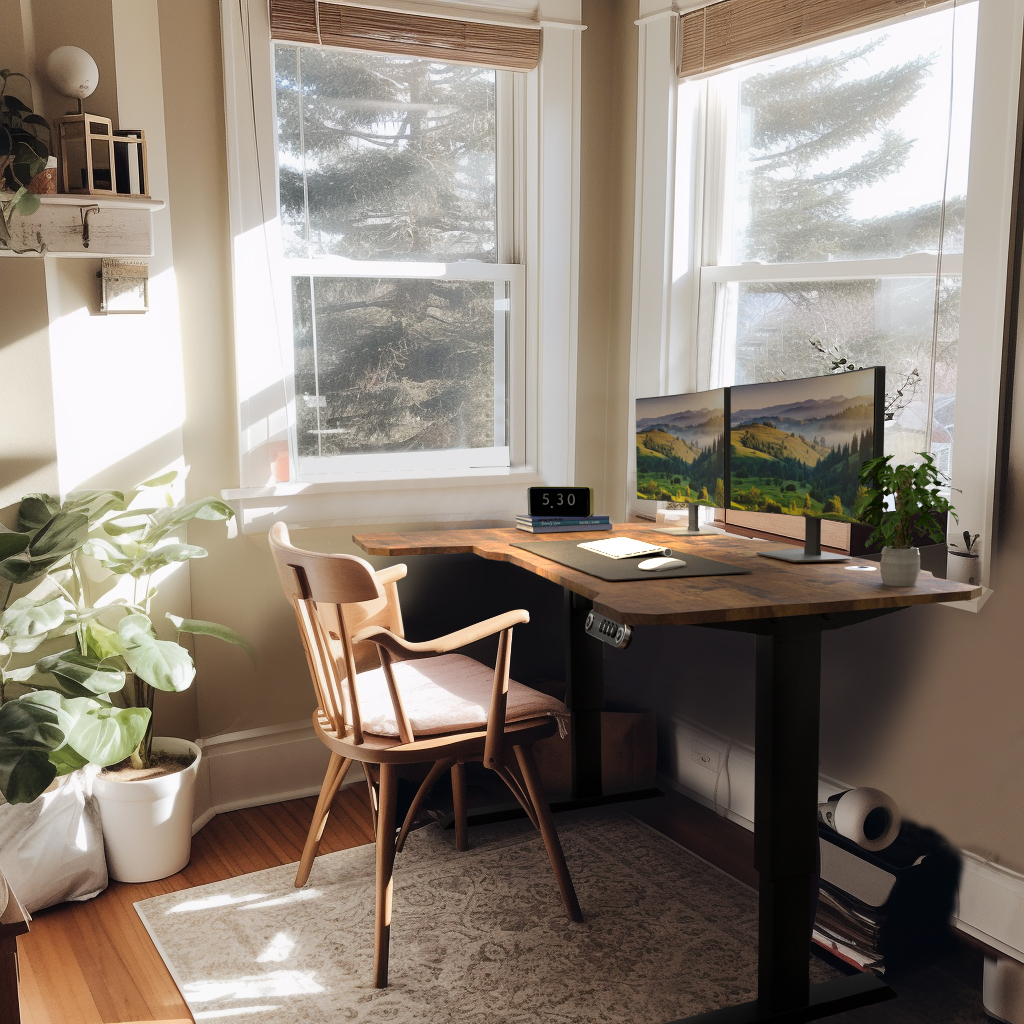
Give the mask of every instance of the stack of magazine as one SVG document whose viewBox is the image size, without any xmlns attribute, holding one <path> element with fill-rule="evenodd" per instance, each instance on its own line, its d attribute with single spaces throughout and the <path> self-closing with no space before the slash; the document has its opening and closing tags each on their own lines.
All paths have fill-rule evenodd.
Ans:
<svg viewBox="0 0 1024 1024">
<path fill-rule="evenodd" d="M 550 515 L 538 516 L 523 514 L 516 517 L 516 527 L 521 530 L 534 533 L 578 532 L 589 531 L 610 530 L 612 525 L 607 515 L 567 516 L 554 516 Z"/>
</svg>

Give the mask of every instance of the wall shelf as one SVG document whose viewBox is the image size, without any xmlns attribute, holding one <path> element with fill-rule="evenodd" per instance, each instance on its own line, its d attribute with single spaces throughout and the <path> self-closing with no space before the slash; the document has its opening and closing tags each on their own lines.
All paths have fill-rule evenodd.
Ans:
<svg viewBox="0 0 1024 1024">
<path fill-rule="evenodd" d="M 148 257 L 153 255 L 152 215 L 166 206 L 163 200 L 137 196 L 98 196 L 62 194 L 40 196 L 40 208 L 30 216 L 13 215 L 11 222 L 12 245 L 16 248 L 36 247 L 41 241 L 46 246 L 44 255 L 93 258 L 110 257 Z M 33 251 L 22 254 L 0 249 L 0 255 L 8 256 L 23 255 L 29 257 L 41 255 Z M 88 224 L 87 245 L 84 230 L 86 220 Z"/>
</svg>

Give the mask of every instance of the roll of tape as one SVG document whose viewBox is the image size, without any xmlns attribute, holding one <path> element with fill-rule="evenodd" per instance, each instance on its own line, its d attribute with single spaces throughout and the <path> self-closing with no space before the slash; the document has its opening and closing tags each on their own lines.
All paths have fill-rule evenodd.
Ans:
<svg viewBox="0 0 1024 1024">
<path fill-rule="evenodd" d="M 0 918 L 4 914 L 9 902 L 9 890 L 4 876 L 0 873 Z"/>
<path fill-rule="evenodd" d="M 901 815 L 895 802 L 888 794 L 876 789 L 864 787 L 848 791 L 833 797 L 828 802 L 818 805 L 821 819 L 840 834 L 868 851 L 877 852 L 889 846 L 898 835 L 901 824 Z"/>
</svg>

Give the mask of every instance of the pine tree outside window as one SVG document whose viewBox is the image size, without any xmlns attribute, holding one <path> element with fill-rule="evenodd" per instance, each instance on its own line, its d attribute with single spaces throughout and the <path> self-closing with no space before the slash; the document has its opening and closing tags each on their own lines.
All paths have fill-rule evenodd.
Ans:
<svg viewBox="0 0 1024 1024">
<path fill-rule="evenodd" d="M 679 85 L 672 324 L 675 346 L 697 346 L 698 378 L 705 387 L 793 378 L 879 364 L 887 366 L 886 451 L 913 462 L 916 452 L 931 451 L 944 471 L 950 468 L 956 398 L 957 348 L 977 13 L 977 3 L 966 3 Z"/>
<path fill-rule="evenodd" d="M 287 280 L 294 402 L 293 449 L 299 481 L 435 469 L 509 467 L 509 378 L 521 356 L 523 268 L 513 263 L 510 224 L 514 188 L 498 125 L 511 119 L 512 73 L 421 58 L 275 43 L 274 49 L 280 242 L 279 275 Z"/>
</svg>

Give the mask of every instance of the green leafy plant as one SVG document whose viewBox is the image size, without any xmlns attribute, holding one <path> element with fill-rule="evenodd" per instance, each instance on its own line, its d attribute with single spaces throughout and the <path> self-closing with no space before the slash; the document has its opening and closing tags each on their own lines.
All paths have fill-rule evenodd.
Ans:
<svg viewBox="0 0 1024 1024">
<path fill-rule="evenodd" d="M 135 767 L 149 767 L 152 756 L 152 714 L 155 689 L 178 692 L 190 687 L 196 671 L 189 651 L 180 644 L 181 634 L 210 635 L 244 648 L 255 661 L 252 645 L 226 626 L 165 613 L 176 634 L 176 640 L 159 640 L 151 616 L 156 574 L 167 566 L 208 555 L 205 549 L 179 541 L 176 536 L 192 519 L 227 520 L 234 515 L 229 505 L 213 497 L 185 504 L 176 503 L 171 492 L 176 472 L 143 483 L 129 497 L 114 491 L 72 492 L 63 503 L 48 494 L 29 495 L 20 503 L 17 530 L 0 532 L 0 576 L 9 583 L 0 621 L 0 791 L 10 803 L 33 801 L 53 779 L 90 763 L 108 767 L 129 758 Z M 89 602 L 84 561 L 92 557 L 113 574 L 131 578 L 130 597 L 117 596 L 94 608 Z M 20 664 L 45 643 L 73 636 L 73 645 Z M 41 580 L 28 595 L 9 602 L 14 587 Z"/>
<path fill-rule="evenodd" d="M 11 248 L 10 226 L 12 214 L 32 215 L 39 207 L 39 197 L 27 189 L 31 180 L 45 168 L 52 149 L 52 138 L 49 123 L 17 97 L 6 92 L 10 78 L 27 78 L 21 74 L 3 68 L 0 72 L 0 176 L 5 187 L 13 194 L 0 200 L 0 247 Z"/>
<path fill-rule="evenodd" d="M 945 518 L 948 513 L 958 523 L 954 508 L 940 492 L 942 480 L 931 454 L 919 453 L 924 461 L 920 465 L 891 464 L 892 455 L 883 456 L 865 462 L 859 474 L 860 483 L 867 489 L 861 496 L 854 511 L 859 520 L 876 527 L 867 543 L 897 548 L 910 548 L 916 536 L 927 536 L 938 543 L 945 539 Z M 889 497 L 894 507 L 886 508 Z"/>
</svg>

